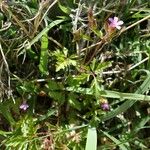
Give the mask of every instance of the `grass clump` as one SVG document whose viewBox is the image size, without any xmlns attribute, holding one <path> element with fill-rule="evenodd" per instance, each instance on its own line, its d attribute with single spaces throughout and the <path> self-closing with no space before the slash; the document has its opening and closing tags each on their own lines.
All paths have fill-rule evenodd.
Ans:
<svg viewBox="0 0 150 150">
<path fill-rule="evenodd" d="M 94 150 L 119 149 L 123 150 L 142 149 L 150 149 L 150 115 L 149 117 L 150 109 L 149 105 L 150 99 L 149 93 L 150 81 L 150 74 L 149 70 L 150 66 L 149 58 L 150 50 L 149 30 L 150 14 L 149 3 L 144 0 L 137 1 L 133 0 L 129 1 L 125 0 L 109 1 L 94 0 L 90 1 L 79 1 L 71 0 L 63 1 L 59 0 L 47 1 L 17 1 L 0 1 L 0 87 L 0 137 L 1 149 L 38 150 L 70 149 L 79 150 Z"/>
</svg>

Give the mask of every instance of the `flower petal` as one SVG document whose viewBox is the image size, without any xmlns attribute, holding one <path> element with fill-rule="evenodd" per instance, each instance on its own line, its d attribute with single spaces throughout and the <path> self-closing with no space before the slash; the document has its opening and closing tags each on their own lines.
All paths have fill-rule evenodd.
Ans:
<svg viewBox="0 0 150 150">
<path fill-rule="evenodd" d="M 114 22 L 118 22 L 119 18 L 118 17 L 114 17 Z"/>
<path fill-rule="evenodd" d="M 110 23 L 109 26 L 113 28 L 114 28 L 116 27 L 117 26 L 112 23 Z"/>
<path fill-rule="evenodd" d="M 24 107 L 24 105 L 20 105 L 20 107 L 18 108 L 23 109 Z"/>
<path fill-rule="evenodd" d="M 108 19 L 111 23 L 115 20 L 113 18 L 110 18 Z"/>
<path fill-rule="evenodd" d="M 121 25 L 125 22 L 122 21 L 118 21 L 117 25 Z"/>
<path fill-rule="evenodd" d="M 101 106 L 102 110 L 109 110 L 109 104 L 107 103 L 103 103 Z"/>
<path fill-rule="evenodd" d="M 116 27 L 119 31 L 121 28 L 121 26 L 117 25 Z"/>
<path fill-rule="evenodd" d="M 29 106 L 28 104 L 24 103 L 22 104 L 21 104 L 19 108 L 25 111 Z"/>
</svg>

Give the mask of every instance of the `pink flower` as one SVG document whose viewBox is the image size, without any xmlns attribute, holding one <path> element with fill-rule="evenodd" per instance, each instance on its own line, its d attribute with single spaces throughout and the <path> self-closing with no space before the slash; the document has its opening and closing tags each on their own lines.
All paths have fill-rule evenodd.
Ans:
<svg viewBox="0 0 150 150">
<path fill-rule="evenodd" d="M 29 105 L 25 102 L 23 102 L 20 106 L 19 108 L 25 111 L 28 109 Z"/>
<path fill-rule="evenodd" d="M 102 103 L 101 106 L 102 110 L 107 111 L 109 110 L 109 104 L 107 103 Z"/>
<path fill-rule="evenodd" d="M 121 28 L 121 26 L 124 22 L 120 20 L 120 22 L 118 17 L 113 17 L 115 18 L 110 18 L 108 19 L 110 23 L 109 22 L 109 26 L 113 28 L 117 28 L 119 31 Z"/>
</svg>

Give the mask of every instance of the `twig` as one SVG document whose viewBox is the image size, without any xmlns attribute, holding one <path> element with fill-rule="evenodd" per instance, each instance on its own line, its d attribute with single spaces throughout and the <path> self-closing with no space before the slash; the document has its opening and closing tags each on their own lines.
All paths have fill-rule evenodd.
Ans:
<svg viewBox="0 0 150 150">
<path fill-rule="evenodd" d="M 136 67 L 143 63 L 149 59 L 149 57 L 146 58 L 134 65 L 127 70 L 130 71 Z"/>
<path fill-rule="evenodd" d="M 125 70 L 121 70 L 113 71 L 114 70 L 110 71 L 102 72 L 103 75 L 112 74 L 117 74 L 123 72 Z"/>
<path fill-rule="evenodd" d="M 104 44 L 103 44 L 102 40 L 99 44 L 100 45 L 96 45 L 98 46 L 94 49 L 94 51 L 87 62 L 86 63 L 86 58 L 87 60 L 88 56 L 85 58 L 85 62 L 87 65 L 91 62 L 94 57 L 96 53 L 102 49 Z M 88 55 L 91 55 L 89 54 L 91 53 L 87 54 Z M 100 47 L 101 45 L 101 49 Z"/>
<path fill-rule="evenodd" d="M 39 22 L 40 25 L 42 21 L 45 17 L 48 12 L 58 1 L 59 0 L 55 0 L 48 8 L 44 14 Z M 47 2 L 46 1 L 46 3 L 47 3 Z"/>
<path fill-rule="evenodd" d="M 0 45 L 0 51 L 5 64 L 7 71 L 8 73 L 9 71 L 9 67 L 4 54 L 3 51 L 1 44 Z"/>
<path fill-rule="evenodd" d="M 62 45 L 56 40 L 51 37 L 48 37 L 48 39 L 55 43 L 57 45 L 61 48 L 63 48 L 63 45 Z"/>
<path fill-rule="evenodd" d="M 120 34 L 135 26 L 140 23 L 150 18 L 150 15 L 147 16 L 140 20 L 136 22 L 125 28 L 121 30 L 119 34 Z"/>
<path fill-rule="evenodd" d="M 81 49 L 81 53 L 82 52 L 86 50 L 94 47 L 99 45 L 100 43 L 101 45 L 101 41 L 99 42 L 85 48 Z"/>
<path fill-rule="evenodd" d="M 0 32 L 7 30 L 11 25 L 10 21 L 7 25 L 8 26 L 2 26 L 2 29 L 0 29 Z"/>
<path fill-rule="evenodd" d="M 136 64 L 132 66 L 128 69 L 127 70 L 128 71 L 130 71 L 138 66 L 148 60 L 149 60 L 149 57 L 146 57 L 146 58 Z M 117 70 L 118 71 L 110 71 L 102 72 L 103 75 L 110 74 L 117 74 L 122 72 L 126 70 Z"/>
<path fill-rule="evenodd" d="M 0 51 L 5 65 L 6 66 L 6 70 L 8 74 L 8 94 L 7 92 L 9 98 L 11 96 L 15 104 L 15 101 L 14 101 L 11 91 L 12 93 L 10 85 L 10 75 L 9 66 L 7 62 L 4 54 L 3 51 L 1 44 L 0 45 Z"/>
<path fill-rule="evenodd" d="M 73 22 L 73 31 L 74 33 L 77 29 L 77 23 L 79 19 L 79 17 L 82 9 L 81 5 L 82 6 L 80 3 L 80 1 L 79 1 L 77 10 L 76 11 L 75 20 Z"/>
</svg>

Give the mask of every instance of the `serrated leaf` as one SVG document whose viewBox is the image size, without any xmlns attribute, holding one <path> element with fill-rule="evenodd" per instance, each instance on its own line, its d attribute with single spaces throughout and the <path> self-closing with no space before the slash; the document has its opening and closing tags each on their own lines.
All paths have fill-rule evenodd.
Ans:
<svg viewBox="0 0 150 150">
<path fill-rule="evenodd" d="M 78 99 L 77 95 L 76 95 L 73 93 L 69 93 L 68 97 L 68 101 L 70 105 L 74 108 L 79 109 L 77 110 L 81 110 L 81 104 L 78 100 L 77 97 Z"/>
<path fill-rule="evenodd" d="M 75 60 L 72 60 L 68 58 L 64 58 L 60 63 L 60 58 L 59 61 L 57 63 L 56 68 L 56 72 L 60 71 L 61 69 L 65 69 L 67 67 L 71 65 L 73 66 L 77 66 L 75 65 L 77 64 Z"/>
<path fill-rule="evenodd" d="M 53 90 L 51 91 L 56 90 L 61 90 L 63 87 L 64 86 L 60 83 L 55 82 L 57 81 L 49 80 L 47 85 L 48 85 L 49 90 Z"/>
<path fill-rule="evenodd" d="M 56 92 L 58 91 L 54 92 L 56 91 L 50 91 L 48 94 L 49 96 L 53 98 L 53 99 L 57 101 L 61 104 L 63 104 L 65 100 L 65 97 L 63 93 L 61 92 Z"/>
</svg>

